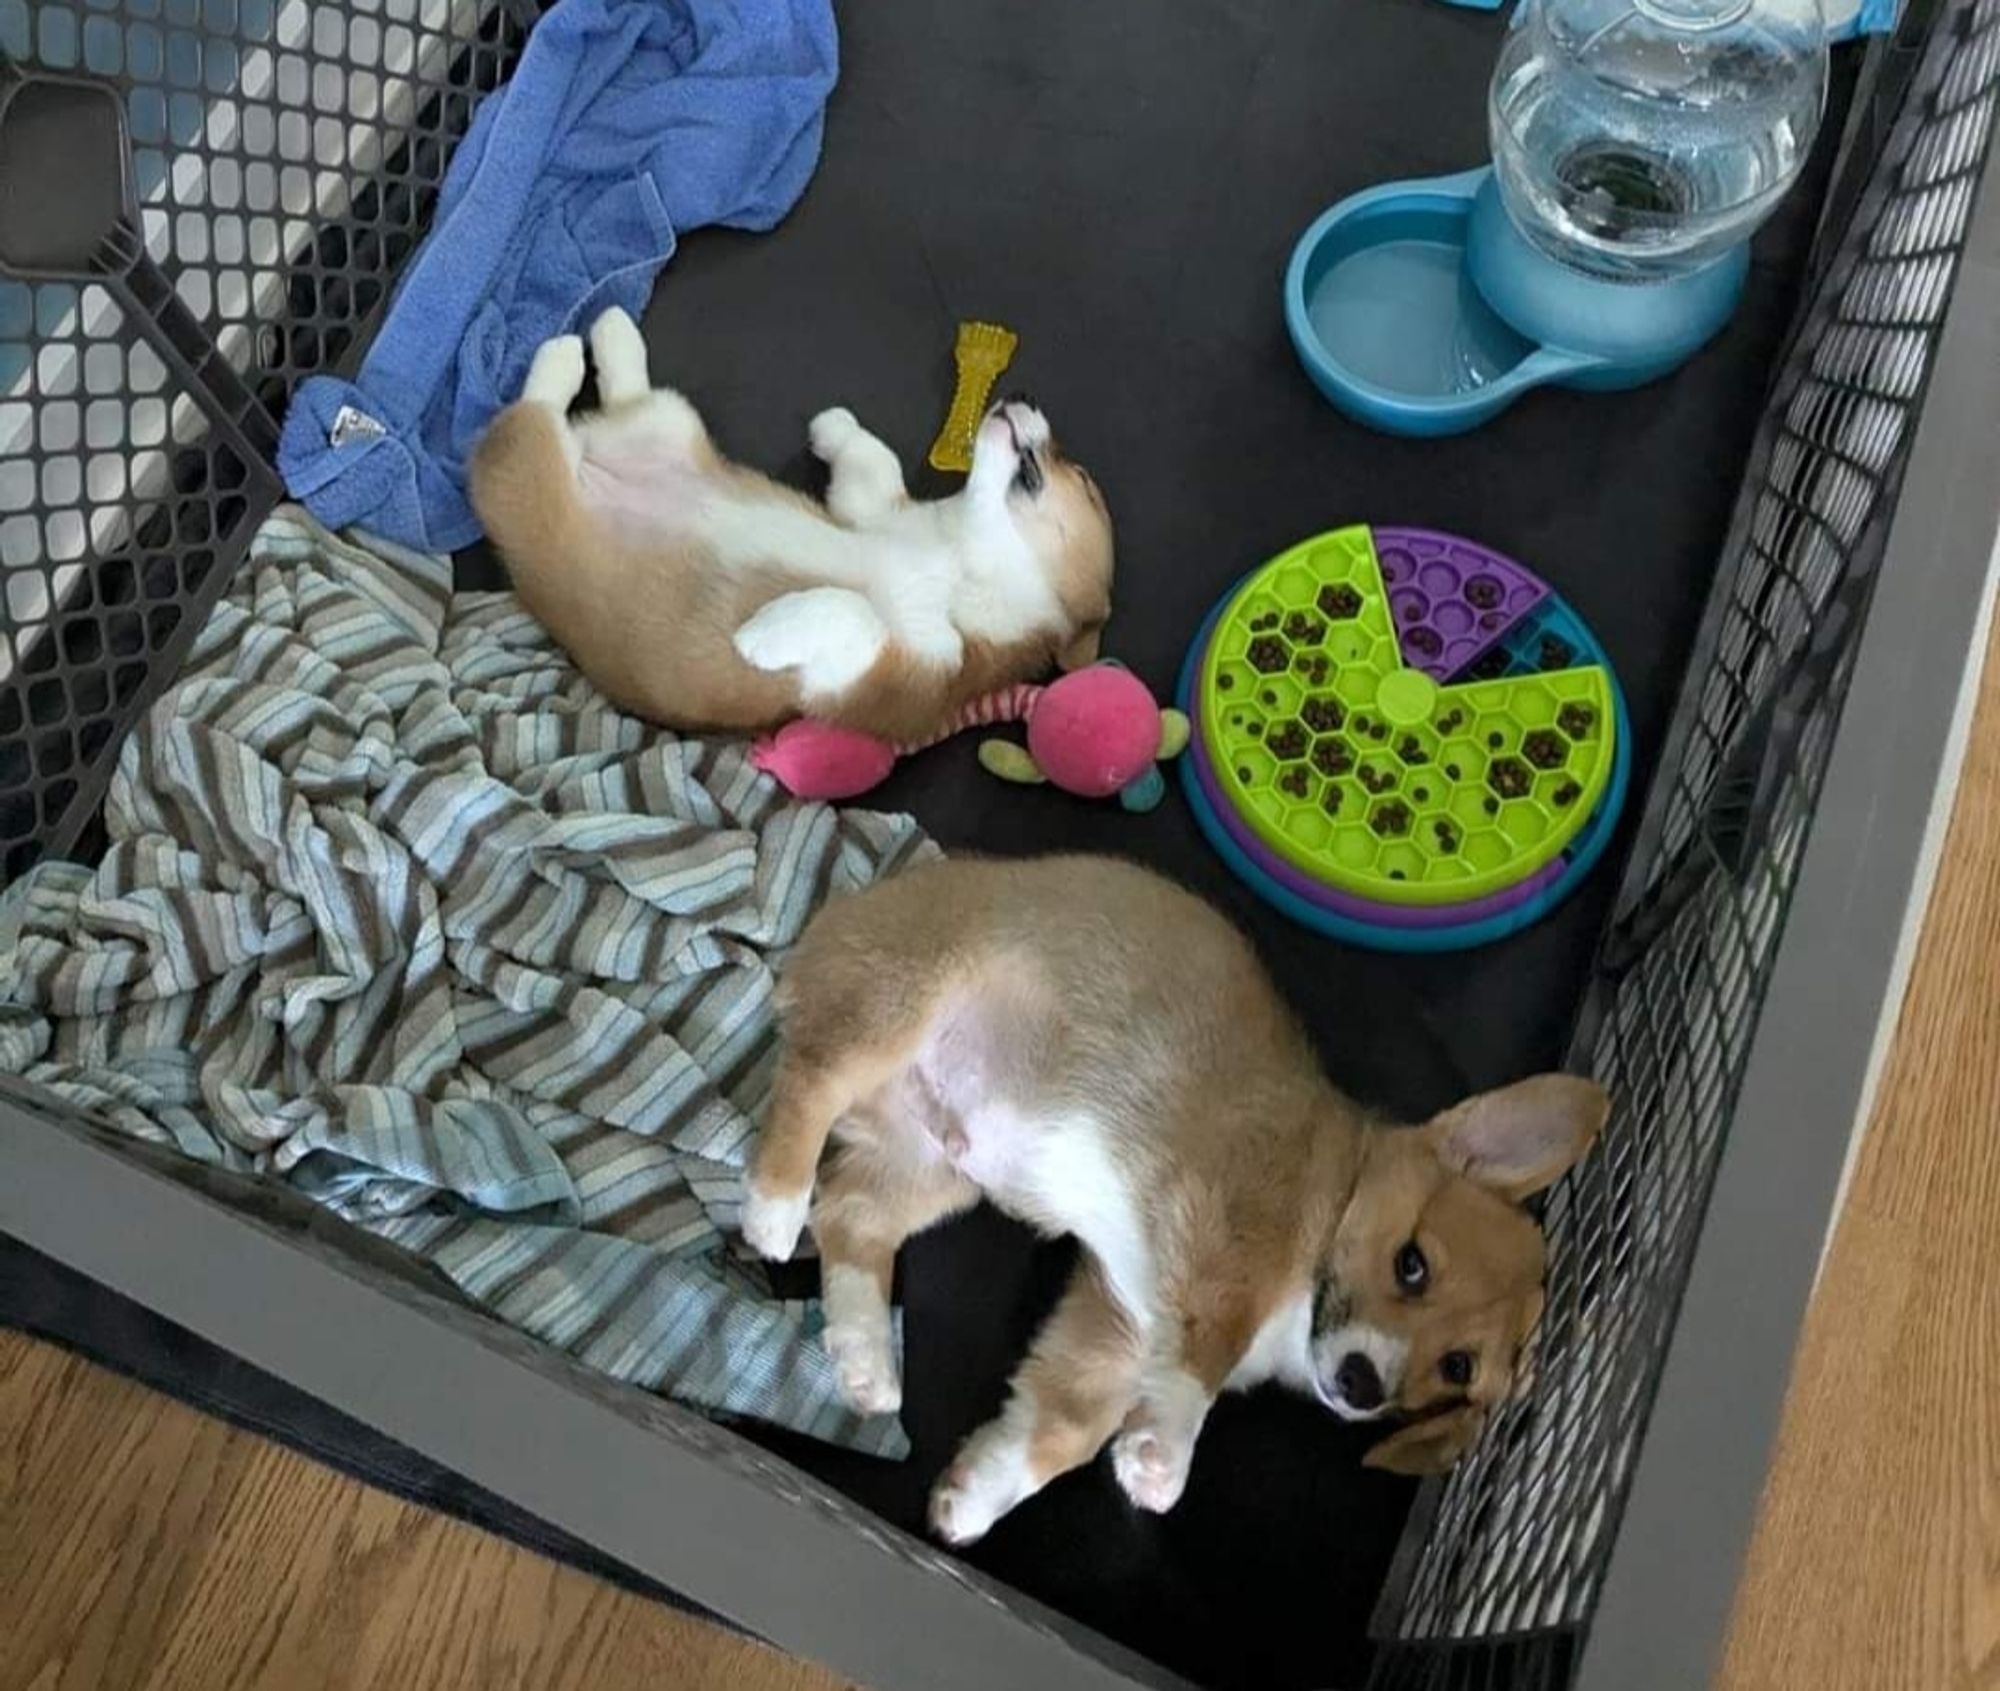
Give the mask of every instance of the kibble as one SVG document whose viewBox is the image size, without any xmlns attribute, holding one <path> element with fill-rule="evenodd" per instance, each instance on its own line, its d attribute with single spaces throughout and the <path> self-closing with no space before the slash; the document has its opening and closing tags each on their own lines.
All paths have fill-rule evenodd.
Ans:
<svg viewBox="0 0 2000 1691">
<path fill-rule="evenodd" d="M 1304 727 L 1297 721 L 1287 720 L 1272 727 L 1267 733 L 1266 740 L 1272 751 L 1283 761 L 1302 757 L 1308 749 L 1310 739 Z"/>
<path fill-rule="evenodd" d="M 1316 601 L 1318 609 L 1328 618 L 1336 620 L 1349 620 L 1359 615 L 1363 602 L 1357 590 L 1349 584 L 1327 584 L 1320 589 Z"/>
<path fill-rule="evenodd" d="M 1339 739 L 1321 740 L 1314 748 L 1311 760 L 1314 766 L 1327 776 L 1336 776 L 1347 773 L 1353 766 L 1353 756 L 1349 748 Z"/>
<path fill-rule="evenodd" d="M 1523 739 L 1522 754 L 1539 769 L 1547 770 L 1561 766 L 1566 757 L 1566 748 L 1561 737 L 1551 730 L 1540 729 L 1529 732 Z"/>
<path fill-rule="evenodd" d="M 1377 807 L 1371 817 L 1371 825 L 1377 833 L 1385 837 L 1401 837 L 1409 832 L 1412 820 L 1410 809 L 1400 801 L 1393 800 Z"/>
<path fill-rule="evenodd" d="M 1488 783 L 1503 800 L 1522 797 L 1529 791 L 1532 779 L 1527 767 L 1516 758 L 1504 757 L 1494 760 L 1488 771 Z"/>
<path fill-rule="evenodd" d="M 1275 637 L 1265 636 L 1251 642 L 1248 651 L 1248 659 L 1252 666 L 1262 673 L 1272 673 L 1282 670 L 1286 665 L 1289 653 L 1283 641 Z"/>
<path fill-rule="evenodd" d="M 1491 576 L 1478 575 L 1469 579 L 1464 585 L 1464 597 L 1474 608 L 1488 611 L 1501 604 L 1502 592 L 1500 583 Z"/>
<path fill-rule="evenodd" d="M 1337 700 L 1327 696 L 1316 696 L 1307 700 L 1302 712 L 1302 718 L 1308 727 L 1319 733 L 1338 731 L 1344 725 L 1345 712 Z"/>
<path fill-rule="evenodd" d="M 1556 723 L 1563 733 L 1573 739 L 1583 739 L 1595 725 L 1595 712 L 1589 705 L 1572 702 L 1561 706 Z"/>
</svg>

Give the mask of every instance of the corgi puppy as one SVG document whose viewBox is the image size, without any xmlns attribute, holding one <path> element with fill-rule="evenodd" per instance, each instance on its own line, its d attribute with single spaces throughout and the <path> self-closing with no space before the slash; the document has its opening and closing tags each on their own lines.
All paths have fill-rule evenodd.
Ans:
<svg viewBox="0 0 2000 1691">
<path fill-rule="evenodd" d="M 1020 399 L 999 405 L 982 423 L 964 491 L 933 503 L 911 501 L 895 454 L 843 408 L 813 418 L 809 443 L 831 473 L 824 505 L 722 457 L 687 399 L 649 384 L 644 343 L 630 316 L 613 308 L 590 332 L 602 410 L 573 421 L 567 415 L 585 380 L 584 345 L 575 335 L 550 340 L 536 354 L 521 399 L 498 416 L 473 457 L 471 502 L 507 564 L 518 595 L 596 686 L 622 708 L 674 728 L 757 732 L 805 714 L 898 741 L 922 739 L 947 727 L 972 698 L 1093 659 L 1110 604 L 1114 535 L 1105 502 L 1089 475 L 1063 455 L 1042 412 Z"/>
<path fill-rule="evenodd" d="M 1367 1459 L 1397 1472 L 1437 1472 L 1457 1460 L 1510 1387 L 1542 1303 L 1545 1241 L 1521 1202 L 1578 1161 L 1608 1116 L 1608 1096 L 1592 1081 L 1551 1073 L 1467 1100 L 1418 1128 L 1375 1122 L 1330 1084 L 1246 940 L 1221 914 L 1166 880 L 1115 859 L 1072 857 L 1009 863 L 956 859 L 918 868 L 822 909 L 790 958 L 778 989 L 783 1037 L 772 1105 L 753 1157 L 743 1232 L 763 1256 L 787 1258 L 809 1216 L 822 1261 L 826 1337 L 853 1405 L 874 1413 L 900 1406 L 888 1304 L 895 1254 L 905 1238 L 984 1197 L 1047 1234 L 1075 1234 L 1087 1254 L 1015 1377 L 1000 1416 L 972 1435 L 931 1495 L 932 1526 L 961 1545 L 1110 1441 L 1115 1479 L 1138 1507 L 1163 1512 L 1181 1497 L 1198 1432 L 1217 1393 L 1275 1379 L 1312 1394 L 1344 1419 L 1407 1418 Z"/>
</svg>

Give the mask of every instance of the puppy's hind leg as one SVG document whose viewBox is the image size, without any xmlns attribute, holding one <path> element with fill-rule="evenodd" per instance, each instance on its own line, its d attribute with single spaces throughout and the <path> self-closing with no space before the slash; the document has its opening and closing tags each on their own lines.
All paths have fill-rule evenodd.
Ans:
<svg viewBox="0 0 2000 1691">
<path fill-rule="evenodd" d="M 820 1250 L 826 1343 L 838 1369 L 843 1394 L 851 1406 L 865 1414 L 893 1413 L 901 1406 L 901 1387 L 894 1352 L 890 1301 L 895 1257 L 904 1240 L 978 1201 L 978 1190 L 931 1150 L 922 1123 L 889 1122 L 883 1141 L 843 1144 L 835 1153 L 813 1206 L 812 1226 Z"/>
<path fill-rule="evenodd" d="M 750 1161 L 742 1223 L 744 1238 L 765 1259 L 782 1261 L 791 1257 L 810 1211 L 816 1172 L 827 1142 L 839 1121 L 885 1082 L 905 1056 L 899 1043 L 872 1044 L 857 1036 L 835 1050 L 791 1031 L 780 1061 L 768 1110 Z"/>
<path fill-rule="evenodd" d="M 582 390 L 585 373 L 584 349 L 581 339 L 573 334 L 551 337 L 537 349 L 526 378 L 521 396 L 524 401 L 548 407 L 560 415 L 565 415 Z"/>
<path fill-rule="evenodd" d="M 1142 1360 L 1141 1343 L 1093 1260 L 1080 1262 L 1062 1299 L 1041 1330 L 1013 1381 L 1002 1413 L 970 1437 L 930 1495 L 930 1522 L 939 1536 L 955 1546 L 983 1537 L 1000 1518 L 1065 1472 L 1089 1462 L 1124 1421 L 1137 1390 Z"/>
<path fill-rule="evenodd" d="M 630 315 L 615 305 L 599 315 L 589 329 L 590 348 L 596 371 L 600 403 L 607 412 L 645 400 L 651 393 L 647 351 L 642 335 Z"/>
</svg>

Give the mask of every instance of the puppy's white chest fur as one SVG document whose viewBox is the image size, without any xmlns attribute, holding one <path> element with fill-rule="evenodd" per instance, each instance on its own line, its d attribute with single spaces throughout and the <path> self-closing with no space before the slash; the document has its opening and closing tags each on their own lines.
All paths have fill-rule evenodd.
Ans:
<svg viewBox="0 0 2000 1691">
<path fill-rule="evenodd" d="M 962 1118 L 965 1148 L 956 1165 L 1001 1208 L 1050 1235 L 1072 1234 L 1099 1260 L 1112 1291 L 1137 1326 L 1151 1325 L 1155 1269 L 1142 1216 L 1126 1173 L 1117 1163 L 1101 1125 L 1088 1117 L 1073 1115 L 1051 1120 L 1031 1118 L 1006 1103 L 989 1102 L 976 1106 Z"/>
<path fill-rule="evenodd" d="M 1266 1319 L 1226 1382 L 1226 1390 L 1246 1390 L 1274 1379 L 1292 1388 L 1309 1392 L 1314 1389 L 1311 1348 L 1312 1298 L 1304 1291 L 1288 1300 Z"/>
</svg>

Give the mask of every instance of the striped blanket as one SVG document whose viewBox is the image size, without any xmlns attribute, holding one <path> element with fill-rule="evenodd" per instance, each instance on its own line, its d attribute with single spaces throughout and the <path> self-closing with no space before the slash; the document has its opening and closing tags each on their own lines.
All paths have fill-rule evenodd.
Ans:
<svg viewBox="0 0 2000 1691">
<path fill-rule="evenodd" d="M 863 884 L 932 849 L 909 820 L 790 802 L 736 744 L 679 739 L 619 713 L 593 692 L 508 594 L 452 595 L 448 560 L 335 538 L 289 507 L 271 517 L 181 675 L 130 734 L 105 806 L 110 848 L 97 867 L 45 862 L 0 898 L 0 1067 L 54 1089 L 117 1128 L 209 1162 L 278 1179 L 428 1261 L 485 1309 L 598 1369 L 718 1413 L 754 1416 L 884 1456 L 908 1449 L 894 1419 L 858 1420 L 839 1405 L 814 1306 L 777 1299 L 761 1269 L 734 1248 L 742 1165 L 773 1067 L 772 966 L 826 893 Z"/>
</svg>

